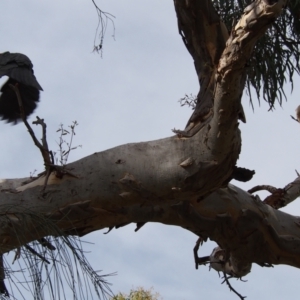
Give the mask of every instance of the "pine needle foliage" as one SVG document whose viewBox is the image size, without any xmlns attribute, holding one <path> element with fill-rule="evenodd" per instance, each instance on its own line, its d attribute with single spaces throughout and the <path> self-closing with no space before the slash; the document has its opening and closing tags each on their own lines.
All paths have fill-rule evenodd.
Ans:
<svg viewBox="0 0 300 300">
<path fill-rule="evenodd" d="M 271 111 L 275 106 L 277 101 L 281 107 L 283 99 L 287 99 L 284 89 L 285 83 L 289 82 L 292 91 L 296 74 L 300 75 L 300 67 L 299 63 L 300 55 L 300 0 L 291 0 L 281 15 L 267 31 L 263 37 L 257 42 L 252 58 L 249 60 L 247 68 L 246 91 L 249 96 L 251 104 L 253 108 L 253 93 L 255 93 L 259 102 L 263 99 L 268 103 Z M 216 10 L 226 25 L 229 32 L 230 32 L 242 14 L 244 9 L 254 1 L 250 0 L 214 0 L 213 3 Z M 270 4 L 275 1 L 269 0 Z"/>
</svg>

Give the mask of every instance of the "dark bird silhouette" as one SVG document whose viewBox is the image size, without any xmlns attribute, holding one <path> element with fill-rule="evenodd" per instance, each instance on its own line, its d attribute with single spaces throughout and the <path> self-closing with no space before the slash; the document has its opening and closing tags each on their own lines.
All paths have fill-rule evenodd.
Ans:
<svg viewBox="0 0 300 300">
<path fill-rule="evenodd" d="M 8 122 L 12 122 L 16 125 L 21 119 L 20 111 L 17 97 L 15 91 L 9 85 L 14 85 L 18 87 L 21 97 L 26 117 L 27 118 L 35 109 L 39 100 L 39 94 L 43 89 L 37 81 L 33 71 L 33 65 L 28 57 L 24 54 L 5 52 L 0 54 L 0 77 L 4 76 L 8 76 L 9 78 L 0 89 L 0 117 Z"/>
</svg>

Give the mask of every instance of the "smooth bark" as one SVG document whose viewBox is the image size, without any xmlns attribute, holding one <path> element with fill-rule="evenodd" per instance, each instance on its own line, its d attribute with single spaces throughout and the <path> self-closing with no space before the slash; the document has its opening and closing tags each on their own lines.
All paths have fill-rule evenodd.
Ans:
<svg viewBox="0 0 300 300">
<path fill-rule="evenodd" d="M 241 97 L 244 89 L 246 64 L 251 56 L 254 45 L 268 27 L 279 15 L 286 2 L 282 0 L 269 6 L 266 0 L 255 1 L 247 8 L 230 34 L 214 10 L 210 0 L 174 0 L 178 21 L 179 32 L 189 52 L 193 57 L 200 86 L 197 106 L 184 130 L 175 130 L 175 136 L 155 141 L 120 146 L 103 152 L 93 154 L 67 166 L 68 170 L 77 176 L 66 175 L 62 178 L 57 178 L 54 173 L 50 176 L 45 192 L 41 192 L 44 182 L 43 177 L 21 187 L 20 180 L 2 181 L 1 206 L 0 249 L 2 254 L 31 241 L 48 235 L 71 234 L 84 235 L 96 230 L 123 225 L 134 222 L 140 226 L 146 222 L 159 222 L 164 224 L 180 226 L 205 239 L 209 238 L 215 241 L 228 255 L 228 267 L 225 271 L 238 277 L 248 274 L 253 262 L 263 265 L 270 264 L 288 264 L 300 268 L 300 242 L 299 219 L 274 209 L 248 193 L 229 184 L 235 166 L 241 149 L 241 136 L 238 126 L 239 120 L 245 121 L 241 104 Z M 50 224 L 56 224 L 58 231 Z"/>
</svg>

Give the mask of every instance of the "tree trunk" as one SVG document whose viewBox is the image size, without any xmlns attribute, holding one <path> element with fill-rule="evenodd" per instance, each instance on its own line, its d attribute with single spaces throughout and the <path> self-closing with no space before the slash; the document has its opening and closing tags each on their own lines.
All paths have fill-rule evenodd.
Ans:
<svg viewBox="0 0 300 300">
<path fill-rule="evenodd" d="M 242 190 L 229 184 L 241 149 L 241 136 L 238 127 L 238 119 L 245 121 L 241 104 L 241 97 L 244 89 L 246 64 L 250 57 L 255 43 L 280 13 L 287 1 L 278 1 L 270 6 L 266 0 L 255 1 L 245 9 L 244 13 L 230 34 L 216 13 L 210 0 L 174 0 L 178 21 L 179 32 L 189 52 L 193 57 L 200 86 L 196 107 L 184 130 L 175 130 L 175 136 L 155 141 L 120 146 L 103 152 L 93 154 L 65 167 L 71 172 L 61 178 L 54 173 L 50 176 L 45 191 L 42 190 L 45 178 L 41 177 L 25 185 L 20 185 L 22 179 L 2 181 L 1 205 L 2 209 L 0 236 L 2 254 L 46 235 L 75 234 L 81 236 L 96 230 L 129 224 L 135 222 L 139 228 L 144 222 L 156 222 L 180 226 L 206 239 L 214 240 L 227 254 L 226 262 L 231 262 L 225 272 L 239 277 L 248 273 L 253 262 L 263 265 L 276 264 L 288 264 L 296 267 L 300 267 L 300 236 L 298 219 L 274 209 Z"/>
</svg>

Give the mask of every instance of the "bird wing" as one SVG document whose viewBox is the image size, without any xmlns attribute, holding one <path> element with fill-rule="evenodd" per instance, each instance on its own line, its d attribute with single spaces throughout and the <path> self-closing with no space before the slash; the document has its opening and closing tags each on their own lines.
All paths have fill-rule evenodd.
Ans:
<svg viewBox="0 0 300 300">
<path fill-rule="evenodd" d="M 20 53 L 15 53 L 5 52 L 0 54 L 0 68 L 3 66 L 12 64 L 16 64 L 16 66 L 24 66 L 31 69 L 33 68 L 33 65 L 30 59 L 25 55 Z"/>
<path fill-rule="evenodd" d="M 0 77 L 5 76 L 12 78 L 21 83 L 34 87 L 39 90 L 43 90 L 39 83 L 37 81 L 34 75 L 33 70 L 33 65 L 28 57 L 24 54 L 16 53 L 5 52 L 5 53 L 0 54 Z"/>
<path fill-rule="evenodd" d="M 32 70 L 24 67 L 16 67 L 18 68 L 13 68 L 7 71 L 6 77 L 7 76 L 25 85 L 31 86 L 39 90 L 43 90 L 42 88 L 36 79 L 36 78 L 34 75 Z"/>
</svg>

